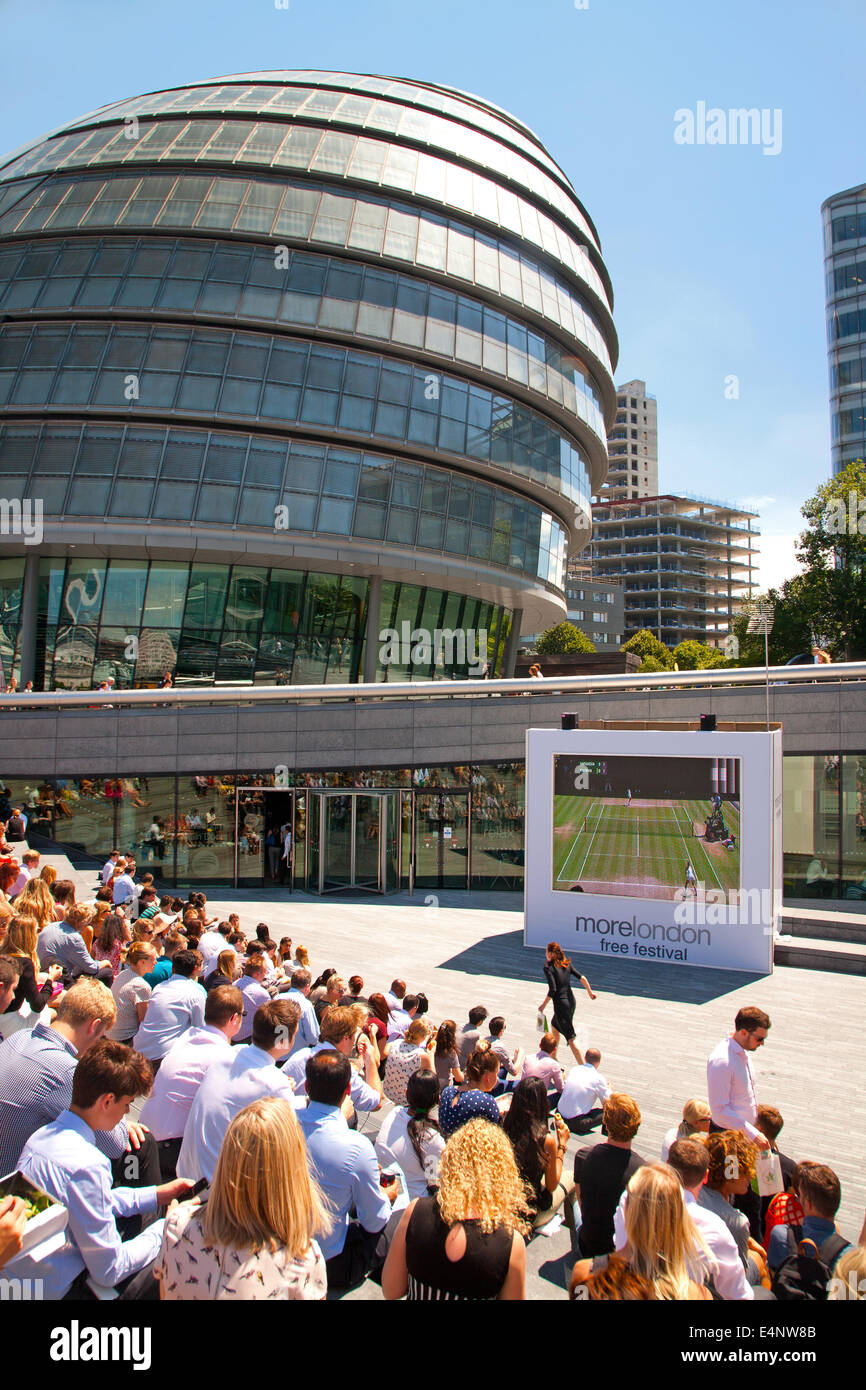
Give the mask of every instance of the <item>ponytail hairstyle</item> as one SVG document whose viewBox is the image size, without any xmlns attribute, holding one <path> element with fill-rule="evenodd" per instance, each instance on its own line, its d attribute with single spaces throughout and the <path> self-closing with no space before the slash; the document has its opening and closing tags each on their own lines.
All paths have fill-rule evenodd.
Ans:
<svg viewBox="0 0 866 1390">
<path fill-rule="evenodd" d="M 561 946 L 557 941 L 548 943 L 547 949 L 551 956 L 554 965 L 560 968 L 567 969 L 571 967 L 571 959 L 565 956 L 564 952 Z"/>
<path fill-rule="evenodd" d="M 429 1112 L 437 1106 L 439 1101 L 439 1085 L 435 1071 L 419 1069 L 410 1076 L 407 1084 L 406 1105 L 410 1118 L 407 1128 L 407 1135 L 422 1167 L 426 1164 L 422 1145 L 423 1138 L 432 1133 L 441 1133 L 438 1122 L 430 1118 Z"/>
<path fill-rule="evenodd" d="M 456 1049 L 456 1020 L 444 1020 L 440 1025 L 436 1035 L 435 1056 L 450 1056 Z"/>
<path fill-rule="evenodd" d="M 465 1068 L 465 1085 L 467 1089 L 477 1085 L 484 1075 L 491 1071 L 499 1069 L 500 1061 L 498 1054 L 492 1050 L 490 1044 L 486 1042 L 480 1042 L 470 1056 Z"/>
</svg>

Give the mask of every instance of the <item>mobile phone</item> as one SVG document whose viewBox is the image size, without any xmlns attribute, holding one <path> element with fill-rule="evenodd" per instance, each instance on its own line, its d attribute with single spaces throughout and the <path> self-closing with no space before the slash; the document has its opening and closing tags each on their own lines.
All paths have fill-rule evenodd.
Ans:
<svg viewBox="0 0 866 1390">
<path fill-rule="evenodd" d="M 382 1171 L 380 1173 L 379 1180 L 380 1186 L 383 1188 L 389 1187 L 394 1181 L 397 1175 Z"/>
<path fill-rule="evenodd" d="M 202 1178 L 182 1197 L 178 1200 L 183 1201 L 192 1200 L 209 1187 L 209 1182 L 206 1178 Z"/>
</svg>

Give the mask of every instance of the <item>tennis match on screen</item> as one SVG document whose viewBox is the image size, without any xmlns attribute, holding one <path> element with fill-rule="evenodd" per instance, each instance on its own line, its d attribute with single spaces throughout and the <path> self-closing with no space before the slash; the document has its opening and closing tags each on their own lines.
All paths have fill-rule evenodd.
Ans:
<svg viewBox="0 0 866 1390">
<path fill-rule="evenodd" d="M 556 754 L 554 760 L 553 890 L 616 896 L 676 900 L 698 893 L 699 888 L 737 892 L 740 885 L 740 762 L 739 758 L 581 757 Z"/>
</svg>

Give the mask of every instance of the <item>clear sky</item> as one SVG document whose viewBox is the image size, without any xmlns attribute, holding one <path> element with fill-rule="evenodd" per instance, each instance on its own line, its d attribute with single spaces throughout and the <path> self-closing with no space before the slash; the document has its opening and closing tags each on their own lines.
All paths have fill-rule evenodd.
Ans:
<svg viewBox="0 0 866 1390">
<path fill-rule="evenodd" d="M 562 166 L 596 224 L 613 282 L 620 351 L 617 381 L 641 376 L 659 401 L 660 487 L 756 504 L 761 515 L 764 582 L 777 582 L 794 571 L 792 541 L 802 524 L 798 509 L 830 472 L 828 390 L 820 203 L 830 194 L 866 181 L 866 84 L 863 79 L 866 15 L 864 0 L 655 0 L 539 0 L 437 0 L 288 0 L 177 0 L 0 0 L 0 148 L 8 151 L 100 105 L 142 92 L 235 72 L 287 68 L 327 68 L 425 79 L 469 90 L 510 110 L 533 129 Z M 760 145 L 676 143 L 674 112 L 699 106 L 710 108 L 754 107 L 780 113 L 781 152 L 765 155 Z M 725 397 L 728 377 L 738 378 L 738 398 Z"/>
</svg>

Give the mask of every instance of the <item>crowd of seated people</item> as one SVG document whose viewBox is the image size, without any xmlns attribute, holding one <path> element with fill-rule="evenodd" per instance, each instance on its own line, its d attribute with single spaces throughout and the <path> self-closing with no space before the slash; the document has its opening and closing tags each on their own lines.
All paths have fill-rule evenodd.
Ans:
<svg viewBox="0 0 866 1390">
<path fill-rule="evenodd" d="M 526 1246 L 541 1232 L 569 1229 L 574 1261 L 569 1291 L 572 1300 L 731 1300 L 863 1297 L 864 1231 L 858 1241 L 835 1228 L 841 1193 L 838 1175 L 823 1161 L 789 1158 L 778 1149 L 783 1117 L 770 1105 L 741 1113 L 735 1087 L 723 1095 L 724 1079 L 767 1034 L 761 1010 L 740 1011 L 735 1030 L 707 1067 L 710 1099 L 690 1098 L 665 1135 L 659 1160 L 641 1150 L 638 1100 L 607 1082 L 596 1047 L 564 1070 L 557 1033 L 545 1033 L 530 1056 L 506 1042 L 507 1018 L 478 1003 L 461 1024 L 443 1008 L 434 1024 L 422 981 L 368 979 L 328 965 L 314 980 L 306 948 L 273 937 L 266 921 L 242 929 L 237 913 L 220 920 L 201 893 L 160 897 L 117 851 L 106 861 L 94 899 L 79 901 L 71 881 L 44 878 L 32 859 L 21 882 L 0 870 L 0 1085 L 0 1177 L 18 1171 L 68 1210 L 65 1245 L 46 1260 L 20 1251 L 23 1209 L 17 1199 L 0 1200 L 0 1261 L 24 1277 L 40 1278 L 50 1299 L 323 1299 L 372 1279 L 386 1299 L 526 1299 Z M 375 1143 L 364 1131 L 368 1117 L 378 1111 Z"/>
</svg>

